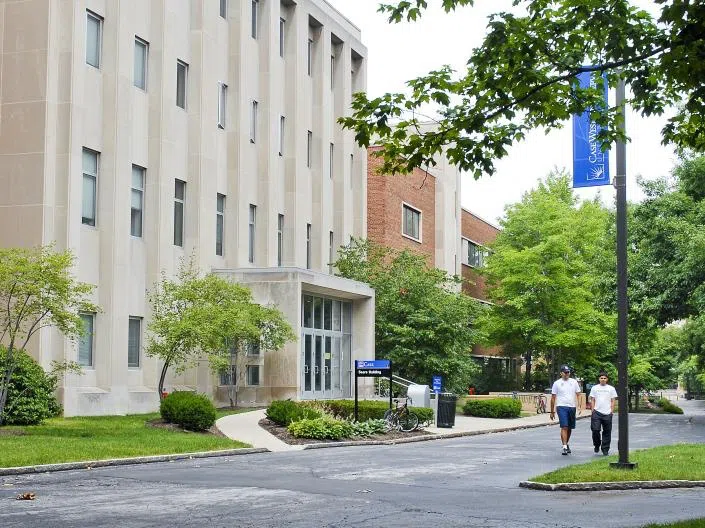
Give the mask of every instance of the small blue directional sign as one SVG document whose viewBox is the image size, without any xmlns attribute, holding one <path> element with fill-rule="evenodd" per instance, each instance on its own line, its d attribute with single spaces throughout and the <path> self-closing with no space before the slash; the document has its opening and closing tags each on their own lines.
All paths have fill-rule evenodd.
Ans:
<svg viewBox="0 0 705 528">
<path fill-rule="evenodd" d="M 438 395 L 441 391 L 442 385 L 442 377 L 440 376 L 433 376 L 432 381 L 432 386 L 433 392 Z"/>
</svg>

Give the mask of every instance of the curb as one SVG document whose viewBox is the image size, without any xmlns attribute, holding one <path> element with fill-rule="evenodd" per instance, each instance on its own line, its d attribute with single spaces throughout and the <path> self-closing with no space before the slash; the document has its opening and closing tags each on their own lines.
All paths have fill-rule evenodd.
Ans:
<svg viewBox="0 0 705 528">
<path fill-rule="evenodd" d="M 189 459 L 218 457 L 270 452 L 265 448 L 242 448 L 240 449 L 221 450 L 215 451 L 173 454 L 126 458 L 98 460 L 27 466 L 4 468 L 0 468 L 0 476 L 6 476 L 43 473 L 50 472 L 86 469 L 92 469 L 96 468 L 162 462 Z"/>
<path fill-rule="evenodd" d="M 427 441 L 432 441 L 455 438 L 507 432 L 528 429 L 553 426 L 558 424 L 558 421 L 548 423 L 521 425 L 496 429 L 431 434 L 391 440 L 377 440 L 350 442 L 339 442 L 319 443 L 303 444 L 303 450 L 316 449 L 357 446 L 382 445 L 392 445 L 409 443 Z M 588 416 L 582 416 L 577 419 L 584 419 Z"/>
<path fill-rule="evenodd" d="M 620 490 L 649 489 L 664 489 L 705 487 L 705 481 L 671 480 L 665 480 L 661 481 L 637 481 L 603 482 L 564 483 L 550 484 L 531 481 L 523 481 L 519 483 L 519 487 L 536 490 L 547 491 L 597 491 Z"/>
</svg>

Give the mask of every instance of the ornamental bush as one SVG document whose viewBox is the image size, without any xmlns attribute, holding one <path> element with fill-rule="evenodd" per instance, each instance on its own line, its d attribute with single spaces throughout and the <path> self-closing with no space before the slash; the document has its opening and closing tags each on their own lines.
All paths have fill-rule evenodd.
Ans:
<svg viewBox="0 0 705 528">
<path fill-rule="evenodd" d="M 485 400 L 468 400 L 463 407 L 463 413 L 470 416 L 494 418 L 516 418 L 520 416 L 522 405 L 520 400 L 511 398 L 496 398 Z"/>
<path fill-rule="evenodd" d="M 371 419 L 383 419 L 385 413 L 389 408 L 389 402 L 378 400 L 364 400 L 358 402 L 358 422 L 364 422 Z M 354 420 L 354 400 L 326 400 L 319 403 L 327 412 L 337 417 L 348 420 Z M 409 406 L 409 410 L 415 413 L 418 417 L 420 423 L 431 422 L 433 419 L 433 410 L 430 408 Z"/>
<path fill-rule="evenodd" d="M 669 400 L 665 398 L 660 398 L 657 403 L 666 413 L 677 414 L 683 414 L 683 410 L 678 406 L 673 403 Z"/>
<path fill-rule="evenodd" d="M 8 395 L 3 424 L 12 425 L 36 425 L 48 418 L 59 415 L 62 409 L 55 396 L 57 378 L 47 373 L 33 358 L 23 351 L 13 350 L 13 359 L 15 368 L 10 381 Z M 0 372 L 4 371 L 7 358 L 7 349 L 0 345 Z"/>
<path fill-rule="evenodd" d="M 310 419 L 306 418 L 293 422 L 288 426 L 288 430 L 293 436 L 301 438 L 326 439 L 338 440 L 353 436 L 353 425 L 349 422 L 345 420 L 341 420 L 328 416 L 322 416 L 322 417 Z"/>
<path fill-rule="evenodd" d="M 269 419 L 278 424 L 283 426 L 287 426 L 293 422 L 305 419 L 313 419 L 321 417 L 322 413 L 318 410 L 311 407 L 304 402 L 298 402 L 290 400 L 278 400 L 272 402 L 266 410 L 266 414 Z"/>
<path fill-rule="evenodd" d="M 216 418 L 216 410 L 212 403 L 207 396 L 187 391 L 178 391 L 170 394 L 161 401 L 160 406 L 160 413 L 163 419 L 168 422 L 177 424 L 186 429 L 194 431 L 203 431 L 208 429 L 214 425 Z"/>
</svg>

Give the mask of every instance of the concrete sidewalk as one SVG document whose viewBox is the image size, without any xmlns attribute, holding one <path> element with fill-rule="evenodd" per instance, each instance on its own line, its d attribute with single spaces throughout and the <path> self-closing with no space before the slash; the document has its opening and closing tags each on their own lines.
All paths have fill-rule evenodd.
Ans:
<svg viewBox="0 0 705 528">
<path fill-rule="evenodd" d="M 271 451 L 290 451 L 306 449 L 301 445 L 290 445 L 283 442 L 258 425 L 259 421 L 265 417 L 265 410 L 256 410 L 222 417 L 216 422 L 216 426 L 229 438 L 248 443 L 257 448 L 265 448 Z M 451 428 L 441 428 L 434 426 L 424 428 L 433 435 L 428 440 L 439 438 L 496 432 L 557 424 L 557 420 L 551 421 L 548 413 L 513 419 L 499 419 L 471 417 L 458 414 L 455 418 L 455 425 Z M 412 437 L 418 442 L 426 437 Z M 582 417 L 589 416 L 589 412 L 584 411 Z M 339 444 L 330 444 L 334 446 Z"/>
</svg>

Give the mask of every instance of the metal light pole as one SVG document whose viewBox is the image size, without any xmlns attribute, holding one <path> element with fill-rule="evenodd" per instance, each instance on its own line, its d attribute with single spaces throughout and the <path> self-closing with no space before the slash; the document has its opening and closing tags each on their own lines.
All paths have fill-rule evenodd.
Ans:
<svg viewBox="0 0 705 528">
<path fill-rule="evenodd" d="M 618 383 L 617 390 L 619 406 L 618 414 L 619 422 L 619 440 L 618 445 L 619 461 L 609 464 L 613 467 L 628 469 L 634 469 L 637 464 L 628 462 L 629 454 L 628 431 L 628 338 L 627 325 L 628 321 L 627 274 L 627 214 L 626 191 L 626 146 L 624 141 L 618 141 L 616 147 L 616 173 L 615 177 L 616 197 L 617 257 L 617 297 L 618 319 L 617 340 L 618 362 Z M 616 103 L 622 116 L 620 127 L 623 132 L 625 128 L 625 110 L 624 106 L 625 92 L 624 80 L 620 79 L 616 92 Z"/>
</svg>

